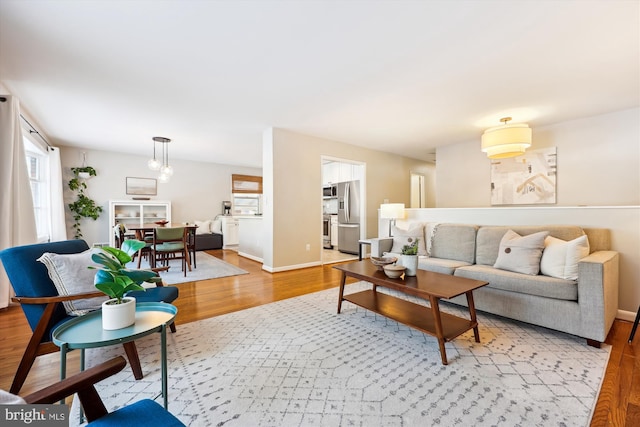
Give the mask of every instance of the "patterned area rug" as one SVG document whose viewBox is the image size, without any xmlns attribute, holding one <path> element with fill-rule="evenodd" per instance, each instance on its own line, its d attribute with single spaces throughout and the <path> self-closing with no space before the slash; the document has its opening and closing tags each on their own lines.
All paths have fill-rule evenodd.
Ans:
<svg viewBox="0 0 640 427">
<path fill-rule="evenodd" d="M 181 269 L 181 260 L 176 260 L 170 261 L 170 269 L 166 272 L 162 272 L 161 276 L 166 284 L 176 284 L 195 281 L 217 278 L 244 274 L 248 274 L 248 272 L 224 261 L 205 252 L 199 251 L 196 254 L 196 262 L 197 268 L 192 268 L 192 271 L 187 271 L 186 278 Z M 141 263 L 141 268 L 148 268 L 149 264 L 144 258 Z M 137 268 L 137 260 L 127 264 L 131 268 Z"/>
<path fill-rule="evenodd" d="M 519 426 L 588 426 L 610 353 L 609 345 L 600 350 L 587 346 L 583 339 L 479 312 L 481 343 L 475 343 L 471 331 L 446 344 L 449 366 L 442 366 L 436 339 L 345 302 L 342 314 L 336 315 L 338 289 L 333 289 L 183 325 L 168 338 L 169 378 L 169 410 L 189 426 L 426 426 L 430 425 Z M 156 398 L 160 389 L 159 335 L 136 340 L 145 376 L 143 380 L 135 382 L 129 368 L 99 384 L 99 392 L 110 410 L 144 398 Z M 122 353 L 122 346 L 87 351 L 88 364 L 92 365 Z M 461 308 L 442 303 L 443 311 L 462 314 Z M 369 285 L 358 283 L 346 286 L 348 293 Z M 77 417 L 72 417 L 71 425 L 77 424 Z"/>
</svg>

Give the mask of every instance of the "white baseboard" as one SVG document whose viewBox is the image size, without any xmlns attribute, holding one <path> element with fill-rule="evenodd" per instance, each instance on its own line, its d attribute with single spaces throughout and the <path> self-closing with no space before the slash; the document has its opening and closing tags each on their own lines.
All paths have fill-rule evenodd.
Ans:
<svg viewBox="0 0 640 427">
<path fill-rule="evenodd" d="M 258 262 L 263 263 L 263 258 L 259 257 L 243 252 L 238 251 L 238 255 L 244 257 Z"/>
<path fill-rule="evenodd" d="M 634 322 L 636 316 L 635 312 L 626 311 L 622 310 L 618 310 L 616 317 L 617 319 L 624 320 L 632 322 Z"/>
<path fill-rule="evenodd" d="M 323 264 L 319 261 L 314 262 L 302 264 L 292 265 L 280 267 L 275 268 L 268 266 L 263 265 L 262 269 L 268 272 L 272 273 L 292 270 L 318 266 Z"/>
</svg>

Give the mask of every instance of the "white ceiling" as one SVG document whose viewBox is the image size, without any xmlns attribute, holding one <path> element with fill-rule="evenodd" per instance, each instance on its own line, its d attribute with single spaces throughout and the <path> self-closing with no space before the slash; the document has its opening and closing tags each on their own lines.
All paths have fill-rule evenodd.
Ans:
<svg viewBox="0 0 640 427">
<path fill-rule="evenodd" d="M 153 135 L 172 138 L 170 157 L 261 167 L 262 132 L 271 126 L 427 160 L 437 146 L 478 139 L 485 128 L 497 125 L 505 114 L 531 125 L 534 131 L 538 126 L 640 106 L 640 2 L 634 0 L 478 1 L 143 1 L 28 1 L 0 0 L 0 82 L 21 101 L 22 107 L 54 144 L 110 150 L 151 156 Z"/>
</svg>

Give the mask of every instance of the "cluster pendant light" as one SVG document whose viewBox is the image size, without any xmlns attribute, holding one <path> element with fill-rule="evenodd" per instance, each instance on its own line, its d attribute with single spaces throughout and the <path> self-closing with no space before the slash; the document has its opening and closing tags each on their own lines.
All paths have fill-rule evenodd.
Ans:
<svg viewBox="0 0 640 427">
<path fill-rule="evenodd" d="M 165 183 L 169 181 L 170 178 L 173 174 L 173 168 L 169 165 L 168 154 L 168 145 L 171 141 L 171 139 L 163 137 L 153 137 L 154 145 L 153 154 L 153 158 L 148 161 L 148 166 L 151 170 L 160 172 L 158 179 L 161 183 Z M 162 143 L 162 156 L 160 160 L 156 157 L 156 143 Z"/>
<path fill-rule="evenodd" d="M 504 125 L 488 129 L 483 133 L 481 143 L 481 150 L 487 154 L 488 158 L 493 159 L 498 159 L 518 156 L 524 154 L 527 148 L 531 147 L 532 131 L 527 124 L 507 124 L 513 118 L 509 117 L 505 117 L 500 120 Z"/>
</svg>

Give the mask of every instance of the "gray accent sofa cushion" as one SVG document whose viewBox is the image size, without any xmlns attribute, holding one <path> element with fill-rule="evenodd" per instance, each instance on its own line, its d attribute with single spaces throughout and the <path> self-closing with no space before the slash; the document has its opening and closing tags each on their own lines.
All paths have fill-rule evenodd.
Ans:
<svg viewBox="0 0 640 427">
<path fill-rule="evenodd" d="M 418 261 L 418 268 L 424 270 L 431 271 L 444 274 L 452 275 L 457 268 L 470 265 L 472 264 L 463 261 L 451 260 L 447 259 L 443 259 L 428 257 L 420 257 Z"/>
<path fill-rule="evenodd" d="M 476 233 L 478 229 L 477 225 L 457 224 L 451 224 L 445 223 L 436 225 L 432 239 L 431 251 L 430 256 L 434 258 L 462 261 L 469 264 L 473 264 L 475 260 L 476 244 Z"/>
<path fill-rule="evenodd" d="M 479 280 L 490 281 L 487 287 L 520 293 L 550 298 L 574 301 L 578 301 L 578 287 L 576 281 L 561 279 L 540 275 L 534 276 L 517 273 L 499 269 L 489 266 L 481 265 L 473 265 L 455 269 L 455 276 Z"/>
</svg>

